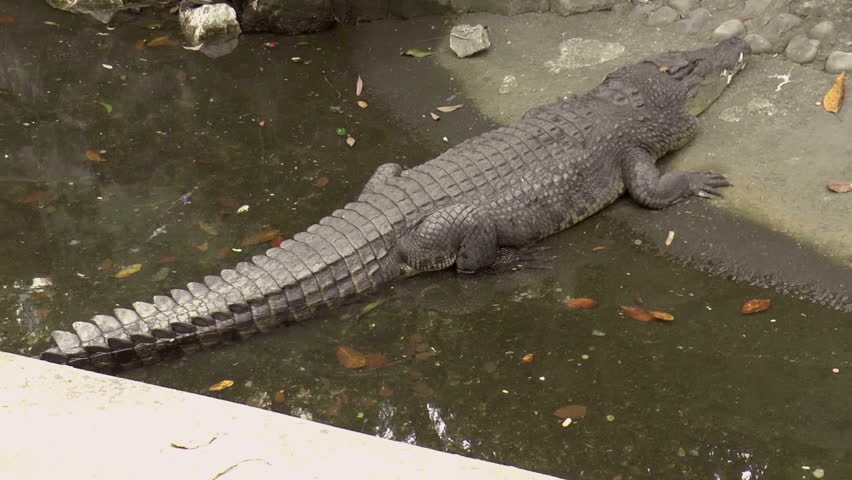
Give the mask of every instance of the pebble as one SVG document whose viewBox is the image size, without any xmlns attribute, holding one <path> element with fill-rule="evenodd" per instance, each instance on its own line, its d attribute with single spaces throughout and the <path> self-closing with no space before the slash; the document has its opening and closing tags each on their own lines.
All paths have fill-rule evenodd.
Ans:
<svg viewBox="0 0 852 480">
<path fill-rule="evenodd" d="M 835 28 L 834 23 L 828 20 L 825 20 L 814 25 L 809 32 L 808 35 L 811 38 L 819 40 L 824 42 L 833 38 L 835 34 Z"/>
<path fill-rule="evenodd" d="M 639 20 L 643 21 L 647 20 L 650 15 L 657 9 L 657 5 L 650 3 L 645 3 L 637 6 L 630 11 L 628 18 L 634 20 Z"/>
<path fill-rule="evenodd" d="M 754 17 L 759 15 L 763 13 L 770 4 L 772 0 L 747 0 L 742 14 L 743 17 Z"/>
<path fill-rule="evenodd" d="M 780 45 L 786 41 L 785 35 L 802 22 L 801 17 L 787 13 L 781 13 L 771 19 L 761 33 L 764 37 L 768 39 L 779 48 L 782 49 L 786 45 Z"/>
<path fill-rule="evenodd" d="M 819 468 L 817 468 L 812 472 L 812 476 L 818 479 L 819 479 L 823 478 L 825 473 L 823 469 Z"/>
<path fill-rule="evenodd" d="M 762 36 L 757 34 L 748 34 L 743 38 L 750 46 L 752 50 L 752 53 L 757 54 L 766 53 L 772 50 L 772 44 L 768 40 Z"/>
<path fill-rule="evenodd" d="M 668 5 L 678 11 L 681 15 L 685 15 L 689 12 L 695 9 L 699 4 L 699 0 L 669 0 Z"/>
<path fill-rule="evenodd" d="M 711 18 L 711 14 L 708 9 L 698 8 L 689 13 L 688 17 L 678 21 L 674 25 L 674 30 L 680 33 L 684 33 L 685 34 L 698 32 L 708 23 Z"/>
<path fill-rule="evenodd" d="M 467 57 L 484 50 L 488 49 L 491 45 L 487 31 L 483 25 L 473 25 L 464 24 L 455 26 L 451 31 L 450 38 L 450 48 L 460 58 Z"/>
<path fill-rule="evenodd" d="M 713 32 L 713 38 L 715 41 L 719 41 L 734 37 L 742 36 L 746 32 L 746 28 L 742 21 L 738 19 L 731 19 L 718 26 Z"/>
<path fill-rule="evenodd" d="M 829 55 L 824 69 L 829 73 L 837 74 L 845 71 L 852 72 L 852 52 L 834 51 Z"/>
<path fill-rule="evenodd" d="M 701 7 L 713 11 L 725 10 L 733 8 L 738 5 L 738 0 L 701 0 Z"/>
<path fill-rule="evenodd" d="M 812 62 L 815 58 L 819 49 L 820 44 L 820 40 L 811 39 L 803 35 L 799 35 L 790 40 L 785 50 L 785 55 L 792 61 L 801 64 Z"/>
<path fill-rule="evenodd" d="M 671 7 L 667 6 L 663 6 L 656 10 L 648 16 L 647 25 L 653 27 L 661 26 L 673 23 L 681 17 L 678 11 Z"/>
</svg>

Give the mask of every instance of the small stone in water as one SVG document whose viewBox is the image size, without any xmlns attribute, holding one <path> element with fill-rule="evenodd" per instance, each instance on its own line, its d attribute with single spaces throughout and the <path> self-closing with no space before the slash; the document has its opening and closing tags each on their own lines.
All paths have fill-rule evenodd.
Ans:
<svg viewBox="0 0 852 480">
<path fill-rule="evenodd" d="M 680 447 L 679 447 L 676 452 L 678 457 L 684 457 L 686 456 L 686 452 L 684 448 Z"/>
<path fill-rule="evenodd" d="M 610 414 L 609 415 L 605 415 L 607 416 L 605 417 L 608 422 L 613 422 L 615 420 L 615 416 Z"/>
<path fill-rule="evenodd" d="M 606 336 L 606 333 L 600 330 L 595 329 L 595 330 L 592 331 L 592 335 L 595 336 L 601 337 Z"/>
<path fill-rule="evenodd" d="M 820 468 L 816 468 L 812 473 L 813 477 L 820 479 L 824 477 L 824 470 Z"/>
</svg>

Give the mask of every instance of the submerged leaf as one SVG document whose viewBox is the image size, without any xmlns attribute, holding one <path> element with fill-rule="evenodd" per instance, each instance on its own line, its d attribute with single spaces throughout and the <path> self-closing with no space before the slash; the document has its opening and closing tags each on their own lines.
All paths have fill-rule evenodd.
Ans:
<svg viewBox="0 0 852 480">
<path fill-rule="evenodd" d="M 350 369 L 357 369 L 365 367 L 368 364 L 365 356 L 350 346 L 344 345 L 337 346 L 337 352 L 336 354 L 338 362 L 345 368 Z"/>
<path fill-rule="evenodd" d="M 535 360 L 535 356 L 533 353 L 529 353 L 524 355 L 520 360 L 524 363 L 533 363 Z"/>
<path fill-rule="evenodd" d="M 434 52 L 429 51 L 416 48 L 412 48 L 404 51 L 402 55 L 406 56 L 410 56 L 420 58 L 426 57 L 434 54 Z"/>
<path fill-rule="evenodd" d="M 753 299 L 744 303 L 741 308 L 741 313 L 746 314 L 751 314 L 761 312 L 767 310 L 771 305 L 771 299 Z"/>
<path fill-rule="evenodd" d="M 650 312 L 645 309 L 641 307 L 635 306 L 629 306 L 621 305 L 620 307 L 630 319 L 645 322 L 653 321 L 654 317 Z"/>
<path fill-rule="evenodd" d="M 172 46 L 178 45 L 178 42 L 166 35 L 167 36 L 163 36 L 157 37 L 146 43 L 146 47 Z"/>
<path fill-rule="evenodd" d="M 209 386 L 208 390 L 212 392 L 225 390 L 231 388 L 234 384 L 233 380 L 226 379 Z"/>
<path fill-rule="evenodd" d="M 574 419 L 580 419 L 585 417 L 587 413 L 587 407 L 583 405 L 567 405 L 569 406 L 562 407 L 554 411 L 553 414 L 557 417 L 563 419 L 571 418 Z"/>
<path fill-rule="evenodd" d="M 648 313 L 650 313 L 655 319 L 663 321 L 674 321 L 674 316 L 666 311 L 649 310 Z"/>
<path fill-rule="evenodd" d="M 839 111 L 842 105 L 846 89 L 845 83 L 847 76 L 845 71 L 836 77 L 833 85 L 826 93 L 823 98 L 823 107 L 828 112 L 837 114 Z"/>
<path fill-rule="evenodd" d="M 579 297 L 570 299 L 566 304 L 569 308 L 574 309 L 588 309 L 596 307 L 598 303 L 595 299 Z"/>
<path fill-rule="evenodd" d="M 255 245 L 268 242 L 273 240 L 280 235 L 280 229 L 266 229 L 244 238 L 241 242 L 241 246 L 245 247 L 246 246 Z"/>
<path fill-rule="evenodd" d="M 4 14 L 0 14 L 0 25 L 8 25 L 14 23 L 15 19 L 12 16 Z"/>
<path fill-rule="evenodd" d="M 97 163 L 106 161 L 106 159 L 101 156 L 98 151 L 92 150 L 91 149 L 85 151 L 85 155 L 88 161 L 95 162 Z"/>
<path fill-rule="evenodd" d="M 385 355 L 380 353 L 372 353 L 365 356 L 365 364 L 367 368 L 372 369 L 384 368 L 389 363 Z"/>
<path fill-rule="evenodd" d="M 125 267 L 115 274 L 115 278 L 125 278 L 134 274 L 140 271 L 142 267 L 142 264 L 134 264 L 129 266 Z"/>
</svg>

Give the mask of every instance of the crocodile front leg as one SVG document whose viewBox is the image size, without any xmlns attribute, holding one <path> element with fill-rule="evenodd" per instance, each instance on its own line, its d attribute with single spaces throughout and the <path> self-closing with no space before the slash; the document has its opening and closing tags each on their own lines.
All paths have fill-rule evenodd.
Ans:
<svg viewBox="0 0 852 480">
<path fill-rule="evenodd" d="M 649 208 L 658 209 L 667 207 L 691 195 L 696 195 L 704 197 L 713 196 L 721 196 L 719 188 L 731 185 L 725 176 L 711 172 L 688 172 L 678 171 L 668 172 L 662 175 L 655 164 L 655 159 L 642 148 L 634 148 L 627 153 L 622 161 L 622 171 L 624 184 L 631 197 L 638 203 Z"/>
<path fill-rule="evenodd" d="M 411 229 L 400 237 L 398 243 L 401 262 L 407 273 L 413 273 L 445 269 L 455 264 L 460 272 L 473 272 L 492 265 L 496 260 L 498 248 L 497 241 L 497 229 L 491 216 L 480 206 L 468 204 L 454 204 L 439 209 L 423 217 Z"/>
</svg>

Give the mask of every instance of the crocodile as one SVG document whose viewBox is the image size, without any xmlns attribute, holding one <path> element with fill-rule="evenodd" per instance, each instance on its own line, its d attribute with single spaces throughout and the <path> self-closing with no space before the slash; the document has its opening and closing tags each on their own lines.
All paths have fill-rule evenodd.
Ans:
<svg viewBox="0 0 852 480">
<path fill-rule="evenodd" d="M 745 65 L 751 49 L 743 40 L 733 38 L 703 49 L 662 53 L 615 70 L 589 92 L 528 110 L 517 123 L 498 128 L 459 143 L 434 159 L 408 169 L 393 163 L 381 165 L 367 182 L 359 197 L 277 246 L 225 270 L 162 295 L 72 324 L 72 331 L 52 331 L 53 346 L 38 356 L 46 361 L 104 371 L 154 363 L 163 358 L 212 347 L 301 320 L 357 294 L 410 275 L 453 267 L 462 272 L 476 272 L 494 264 L 501 249 L 523 247 L 573 225 L 606 207 L 626 192 L 639 205 L 658 210 L 690 196 L 715 197 L 730 183 L 724 175 L 710 172 L 659 171 L 655 162 L 667 153 L 685 145 L 697 134 L 697 115 L 707 108 Z"/>
</svg>

